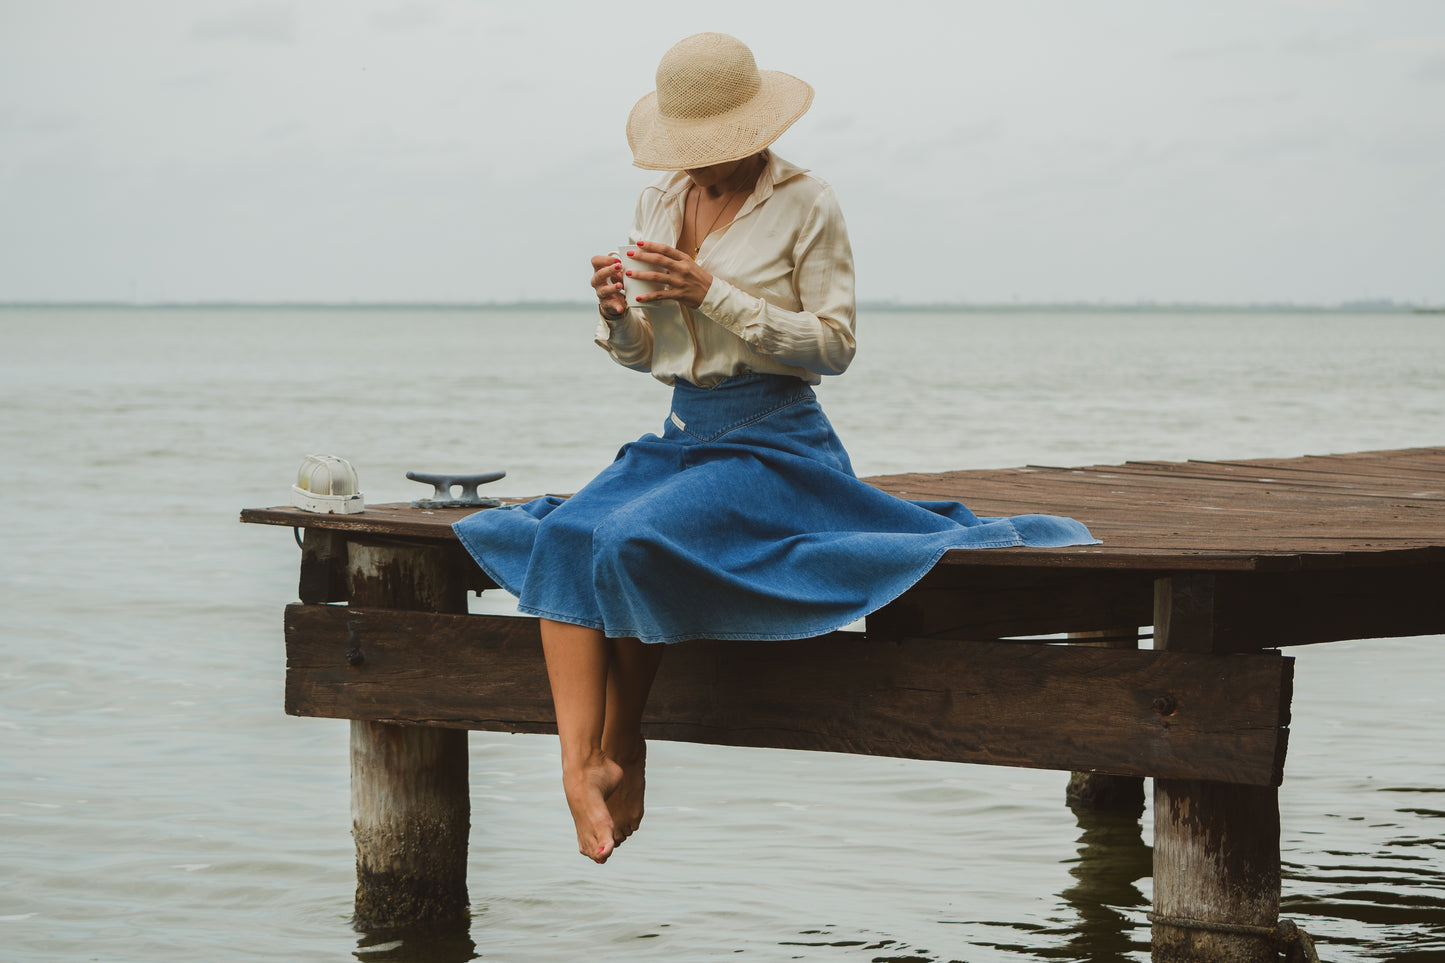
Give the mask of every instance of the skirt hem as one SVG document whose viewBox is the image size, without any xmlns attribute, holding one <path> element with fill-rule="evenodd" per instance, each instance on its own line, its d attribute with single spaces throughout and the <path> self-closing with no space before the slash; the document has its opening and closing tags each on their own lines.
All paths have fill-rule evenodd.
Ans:
<svg viewBox="0 0 1445 963">
<path fill-rule="evenodd" d="M 702 639 L 725 641 L 754 641 L 761 642 L 788 641 L 820 637 L 839 630 L 850 624 L 873 614 L 903 595 L 931 571 L 951 548 L 942 548 L 906 578 L 906 584 L 895 593 L 846 617 L 833 616 L 805 627 L 781 633 L 718 632 L 693 631 L 663 636 L 647 636 L 642 633 L 609 629 L 598 621 L 548 611 L 519 603 L 518 610 L 526 614 L 600 630 L 609 638 L 636 638 L 644 644 L 673 644 Z M 969 551 L 1023 546 L 1023 538 L 1016 538 L 971 546 Z"/>
</svg>

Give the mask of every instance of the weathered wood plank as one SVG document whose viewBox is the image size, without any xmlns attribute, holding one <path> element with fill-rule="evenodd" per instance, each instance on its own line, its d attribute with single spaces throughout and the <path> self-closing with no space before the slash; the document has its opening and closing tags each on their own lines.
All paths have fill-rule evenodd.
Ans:
<svg viewBox="0 0 1445 963">
<path fill-rule="evenodd" d="M 471 513 L 472 509 L 414 509 L 407 503 L 368 505 L 363 513 L 348 515 L 312 513 L 288 506 L 243 509 L 239 519 L 244 523 L 276 525 L 431 540 L 454 540 L 451 525 Z"/>
<path fill-rule="evenodd" d="M 1222 656 L 1093 649 L 1040 644 L 912 640 L 881 642 L 842 632 L 816 639 L 758 643 L 695 641 L 668 647 L 644 724 L 650 739 L 816 750 L 1003 765 L 1275 785 L 1282 779 L 1293 661 L 1275 653 Z M 556 731 L 535 620 L 295 605 L 287 607 L 287 710 L 290 714 L 400 722 L 510 732 Z"/>
</svg>

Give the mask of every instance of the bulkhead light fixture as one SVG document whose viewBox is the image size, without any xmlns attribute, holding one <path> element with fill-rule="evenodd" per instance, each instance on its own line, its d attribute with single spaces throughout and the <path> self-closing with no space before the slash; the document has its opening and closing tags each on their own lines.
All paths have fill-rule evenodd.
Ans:
<svg viewBox="0 0 1445 963">
<path fill-rule="evenodd" d="M 313 454 L 306 457 L 298 470 L 296 484 L 292 486 L 292 504 L 306 511 L 318 513 L 351 514 L 364 512 L 364 502 L 355 469 L 346 459 L 331 455 Z"/>
</svg>

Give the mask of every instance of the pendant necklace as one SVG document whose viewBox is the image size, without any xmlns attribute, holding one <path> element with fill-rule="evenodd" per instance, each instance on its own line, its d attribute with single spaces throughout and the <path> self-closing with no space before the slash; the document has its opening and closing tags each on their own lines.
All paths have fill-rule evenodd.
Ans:
<svg viewBox="0 0 1445 963">
<path fill-rule="evenodd" d="M 700 253 L 701 247 L 718 223 L 743 185 L 747 183 L 747 177 L 739 185 L 729 192 L 726 199 L 706 231 L 696 235 L 696 242 L 693 255 L 694 261 Z M 698 218 L 700 214 L 701 195 L 697 192 L 695 198 L 693 219 L 695 230 L 698 230 Z"/>
</svg>

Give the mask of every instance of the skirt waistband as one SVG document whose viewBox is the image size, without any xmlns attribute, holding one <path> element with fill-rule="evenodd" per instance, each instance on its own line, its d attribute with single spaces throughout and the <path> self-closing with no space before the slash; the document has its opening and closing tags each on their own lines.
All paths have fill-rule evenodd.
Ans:
<svg viewBox="0 0 1445 963">
<path fill-rule="evenodd" d="M 670 419 L 674 425 L 696 436 L 707 437 L 801 401 L 813 401 L 816 396 L 811 386 L 796 377 L 771 374 L 746 374 L 727 378 L 710 388 L 702 388 L 679 379 L 674 384 Z"/>
</svg>

